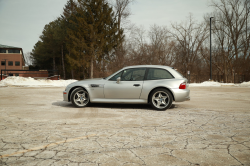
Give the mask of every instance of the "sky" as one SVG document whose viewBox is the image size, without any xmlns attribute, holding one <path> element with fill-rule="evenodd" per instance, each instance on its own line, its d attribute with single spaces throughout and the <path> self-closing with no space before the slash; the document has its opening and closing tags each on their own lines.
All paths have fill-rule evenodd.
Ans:
<svg viewBox="0 0 250 166">
<path fill-rule="evenodd" d="M 5 45 L 19 47 L 23 48 L 24 53 L 32 51 L 34 45 L 38 41 L 43 29 L 45 25 L 59 17 L 63 10 L 64 5 L 66 4 L 67 0 L 0 0 L 0 44 Z M 210 1 L 211 0 L 136 0 L 131 4 L 130 8 L 132 15 L 129 17 L 130 23 L 134 24 L 138 26 L 143 26 L 147 31 L 151 25 L 169 26 L 173 23 L 179 23 L 185 20 L 191 12 L 197 21 L 202 21 L 204 14 L 212 12 L 212 8 L 208 6 Z"/>
</svg>

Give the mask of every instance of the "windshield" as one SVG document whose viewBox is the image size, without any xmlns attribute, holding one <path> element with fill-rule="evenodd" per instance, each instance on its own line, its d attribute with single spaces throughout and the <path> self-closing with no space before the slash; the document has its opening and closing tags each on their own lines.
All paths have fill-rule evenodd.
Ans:
<svg viewBox="0 0 250 166">
<path fill-rule="evenodd" d="M 108 76 L 103 78 L 103 79 L 107 80 L 106 79 L 110 77 L 116 73 L 118 73 L 118 71 Z M 119 69 L 119 71 L 120 71 L 120 70 Z"/>
</svg>

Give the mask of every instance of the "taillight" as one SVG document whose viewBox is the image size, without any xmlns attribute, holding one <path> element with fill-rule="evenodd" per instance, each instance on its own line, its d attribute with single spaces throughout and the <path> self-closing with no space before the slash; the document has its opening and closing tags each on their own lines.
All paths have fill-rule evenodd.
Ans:
<svg viewBox="0 0 250 166">
<path fill-rule="evenodd" d="M 179 89 L 186 89 L 186 83 L 184 82 L 185 83 L 181 83 L 179 87 Z"/>
</svg>

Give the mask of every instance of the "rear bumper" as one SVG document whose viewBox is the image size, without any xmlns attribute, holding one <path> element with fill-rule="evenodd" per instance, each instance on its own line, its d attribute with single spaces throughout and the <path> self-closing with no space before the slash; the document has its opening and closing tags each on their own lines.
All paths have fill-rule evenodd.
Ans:
<svg viewBox="0 0 250 166">
<path fill-rule="evenodd" d="M 68 101 L 68 92 L 67 91 L 63 91 L 63 101 Z"/>
<path fill-rule="evenodd" d="M 190 93 L 190 90 L 188 89 L 172 89 L 172 90 L 174 93 L 175 98 L 175 102 L 179 102 L 188 101 L 190 100 L 190 95 L 189 97 Z"/>
</svg>

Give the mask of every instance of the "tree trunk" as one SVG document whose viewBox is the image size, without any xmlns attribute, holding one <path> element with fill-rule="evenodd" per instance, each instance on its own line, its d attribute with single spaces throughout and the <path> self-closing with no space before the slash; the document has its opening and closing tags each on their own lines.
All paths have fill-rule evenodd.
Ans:
<svg viewBox="0 0 250 166">
<path fill-rule="evenodd" d="M 84 67 L 82 67 L 83 71 L 83 79 L 85 79 Z"/>
<path fill-rule="evenodd" d="M 225 62 L 224 65 L 224 83 L 227 83 L 227 66 Z"/>
<path fill-rule="evenodd" d="M 90 77 L 92 80 L 93 76 L 93 65 L 94 57 L 95 53 L 94 55 L 95 50 L 94 52 L 94 45 L 92 41 L 91 46 L 91 60 L 90 64 L 91 62 L 90 67 Z"/>
<path fill-rule="evenodd" d="M 61 47 L 62 57 L 62 64 L 64 77 L 64 81 L 66 78 L 65 69 L 64 62 L 63 49 L 63 43 Z"/>
<path fill-rule="evenodd" d="M 53 56 L 53 71 L 54 69 L 53 73 L 55 76 L 55 69 L 56 71 L 55 62 L 55 56 Z"/>
<path fill-rule="evenodd" d="M 93 77 L 93 55 L 91 58 L 91 80 Z"/>
<path fill-rule="evenodd" d="M 72 69 L 71 71 L 72 79 L 74 79 L 74 74 Z"/>
</svg>

